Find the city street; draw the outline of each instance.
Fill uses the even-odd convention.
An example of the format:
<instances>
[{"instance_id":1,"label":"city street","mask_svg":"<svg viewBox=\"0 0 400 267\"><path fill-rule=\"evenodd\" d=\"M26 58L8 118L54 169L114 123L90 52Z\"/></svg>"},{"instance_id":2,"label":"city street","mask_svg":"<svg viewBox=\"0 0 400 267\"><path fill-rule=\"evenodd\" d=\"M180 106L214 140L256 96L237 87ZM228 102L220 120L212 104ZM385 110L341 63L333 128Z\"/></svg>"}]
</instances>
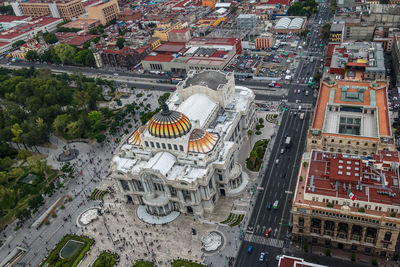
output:
<instances>
[{"instance_id":1,"label":"city street","mask_svg":"<svg viewBox=\"0 0 400 267\"><path fill-rule=\"evenodd\" d=\"M256 190L257 198L250 221L249 222L245 239L241 246L237 257L236 266L248 266L250 261L252 266L265 266L259 260L260 252L267 252L269 254L266 258L275 261L276 255L282 254L282 249L287 244L288 227L291 223L290 218L291 196L295 187L302 154L304 146L311 113L307 111L303 120L300 119L298 115L294 115L295 109L284 112L280 127L276 137L276 141L272 149L270 158L266 166L266 172L260 185L260 190ZM284 148L285 135L291 136L292 141L292 145L281 154L281 149ZM279 202L277 210L273 208L268 209L268 203L274 203L277 199ZM249 256L248 251L249 244L253 246L253 251ZM270 236L266 239L265 234L267 230L271 231Z\"/></svg>"}]
</instances>

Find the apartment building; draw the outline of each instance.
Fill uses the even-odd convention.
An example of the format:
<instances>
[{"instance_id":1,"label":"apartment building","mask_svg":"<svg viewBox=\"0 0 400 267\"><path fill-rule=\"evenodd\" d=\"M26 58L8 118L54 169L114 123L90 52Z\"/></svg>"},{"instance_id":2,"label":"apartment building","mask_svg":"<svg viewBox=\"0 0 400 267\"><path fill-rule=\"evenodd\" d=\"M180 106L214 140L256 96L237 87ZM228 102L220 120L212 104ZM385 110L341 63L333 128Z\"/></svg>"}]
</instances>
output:
<instances>
[{"instance_id":1,"label":"apartment building","mask_svg":"<svg viewBox=\"0 0 400 267\"><path fill-rule=\"evenodd\" d=\"M399 155L398 151L377 151L375 155L365 156L326 152L313 150L309 153L305 153L303 159L306 163L300 172L292 207L293 224L292 235L294 240L298 241L301 245L310 244L347 250L357 253L363 253L368 255L392 258L395 253L395 249L400 229L400 218L398 214L400 206L398 181Z\"/></svg>"},{"instance_id":2,"label":"apartment building","mask_svg":"<svg viewBox=\"0 0 400 267\"><path fill-rule=\"evenodd\" d=\"M153 37L159 38L161 42L167 42L169 39L169 33L173 30L178 30L182 29L182 23L179 21L174 23L158 24L156 29L154 30Z\"/></svg>"},{"instance_id":3,"label":"apartment building","mask_svg":"<svg viewBox=\"0 0 400 267\"><path fill-rule=\"evenodd\" d=\"M41 1L29 0L31 1L19 2L15 2L11 4L15 13L34 18L45 16L50 16L56 18L62 18L65 20L71 20L74 18L76 18L85 13L83 3L79 0L58 0L54 1L48 0L39 0Z\"/></svg>"},{"instance_id":4,"label":"apartment building","mask_svg":"<svg viewBox=\"0 0 400 267\"><path fill-rule=\"evenodd\" d=\"M104 25L113 20L116 19L120 11L119 7L118 2L117 0L110 0L106 1L100 1L90 5L86 7L88 15L89 18L93 19L97 19L101 22L100 23Z\"/></svg>"}]
</instances>

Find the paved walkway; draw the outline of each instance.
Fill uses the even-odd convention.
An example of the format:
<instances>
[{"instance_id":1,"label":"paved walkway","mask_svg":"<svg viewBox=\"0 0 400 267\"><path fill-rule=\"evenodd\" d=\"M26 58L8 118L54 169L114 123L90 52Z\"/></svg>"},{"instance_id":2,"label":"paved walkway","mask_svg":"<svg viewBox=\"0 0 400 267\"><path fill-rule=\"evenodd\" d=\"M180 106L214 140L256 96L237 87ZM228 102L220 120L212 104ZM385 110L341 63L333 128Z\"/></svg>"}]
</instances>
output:
<instances>
[{"instance_id":1,"label":"paved walkway","mask_svg":"<svg viewBox=\"0 0 400 267\"><path fill-rule=\"evenodd\" d=\"M180 214L180 212L178 212L174 211L169 214L165 216L160 216L162 217L152 215L150 214L146 211L146 207L141 205L137 207L136 213L138 218L144 222L150 224L155 224L160 225L169 223L175 220Z\"/></svg>"}]
</instances>

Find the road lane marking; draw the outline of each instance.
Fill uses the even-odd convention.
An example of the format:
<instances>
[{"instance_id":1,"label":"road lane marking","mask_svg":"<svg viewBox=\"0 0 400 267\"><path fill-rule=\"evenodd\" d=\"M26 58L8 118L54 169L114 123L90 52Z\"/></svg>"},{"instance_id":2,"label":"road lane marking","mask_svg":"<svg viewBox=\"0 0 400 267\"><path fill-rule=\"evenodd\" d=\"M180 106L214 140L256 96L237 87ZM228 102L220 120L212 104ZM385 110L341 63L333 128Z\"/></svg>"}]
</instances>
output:
<instances>
[{"instance_id":1,"label":"road lane marking","mask_svg":"<svg viewBox=\"0 0 400 267\"><path fill-rule=\"evenodd\" d=\"M302 136L301 135L298 144L298 146L296 152L295 160L294 161L296 165L297 160L299 155L298 155L302 138ZM286 197L282 214L281 219L282 222L284 215L285 217L285 210L287 205L289 194L287 194ZM293 178L293 173L295 169L295 168L292 169L291 178L289 184L288 189L290 189L293 179L294 180L297 182L297 175L295 179L294 179ZM307 120L303 120L301 133L302 132L304 134L303 130ZM281 231L282 225L282 224L279 226L278 235L278 237ZM301 161L299 167L300 169L301 167ZM308 113L308 111L306 114L307 117Z\"/></svg>"}]
</instances>

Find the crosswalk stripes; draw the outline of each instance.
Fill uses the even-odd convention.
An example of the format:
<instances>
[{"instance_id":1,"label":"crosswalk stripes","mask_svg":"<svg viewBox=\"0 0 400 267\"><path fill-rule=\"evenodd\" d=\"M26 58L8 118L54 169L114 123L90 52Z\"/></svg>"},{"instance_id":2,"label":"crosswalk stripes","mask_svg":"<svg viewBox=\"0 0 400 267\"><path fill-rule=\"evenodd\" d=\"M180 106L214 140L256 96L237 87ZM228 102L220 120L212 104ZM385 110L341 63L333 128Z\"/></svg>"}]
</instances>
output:
<instances>
[{"instance_id":1,"label":"crosswalk stripes","mask_svg":"<svg viewBox=\"0 0 400 267\"><path fill-rule=\"evenodd\" d=\"M282 240L271 238L267 238L263 236L261 236L250 234L246 234L244 240L247 241L265 245L279 248L282 248L283 246L284 241Z\"/></svg>"}]
</instances>

